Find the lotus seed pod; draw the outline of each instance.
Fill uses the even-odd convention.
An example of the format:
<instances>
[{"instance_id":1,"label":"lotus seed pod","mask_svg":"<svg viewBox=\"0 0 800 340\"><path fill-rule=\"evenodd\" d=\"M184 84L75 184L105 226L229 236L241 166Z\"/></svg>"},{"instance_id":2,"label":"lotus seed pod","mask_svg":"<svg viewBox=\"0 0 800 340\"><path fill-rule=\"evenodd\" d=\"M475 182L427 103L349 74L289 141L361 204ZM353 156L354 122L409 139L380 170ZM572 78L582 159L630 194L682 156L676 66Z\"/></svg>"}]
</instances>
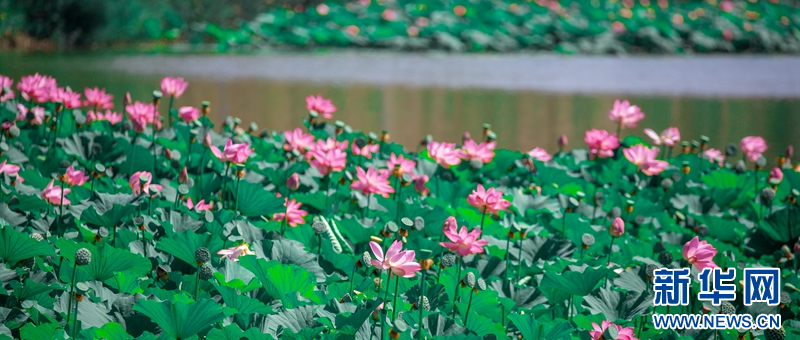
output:
<instances>
[{"instance_id":1,"label":"lotus seed pod","mask_svg":"<svg viewBox=\"0 0 800 340\"><path fill-rule=\"evenodd\" d=\"M83 282L80 282L75 285L75 293L77 293L79 295L83 295L87 293L90 289L90 288L87 284Z\"/></svg>"},{"instance_id":2,"label":"lotus seed pod","mask_svg":"<svg viewBox=\"0 0 800 340\"><path fill-rule=\"evenodd\" d=\"M385 224L385 229L387 230L391 233L396 233L399 229L397 225L397 224L392 221L390 221Z\"/></svg>"},{"instance_id":3,"label":"lotus seed pod","mask_svg":"<svg viewBox=\"0 0 800 340\"><path fill-rule=\"evenodd\" d=\"M224 124L229 127L233 126L234 125L234 121L232 117L231 116L227 116L224 121Z\"/></svg>"},{"instance_id":4,"label":"lotus seed pod","mask_svg":"<svg viewBox=\"0 0 800 340\"><path fill-rule=\"evenodd\" d=\"M727 157L735 157L738 153L738 146L734 143L728 143L725 147L725 153Z\"/></svg>"},{"instance_id":5,"label":"lotus seed pod","mask_svg":"<svg viewBox=\"0 0 800 340\"><path fill-rule=\"evenodd\" d=\"M398 332L402 333L408 330L408 324L398 316L398 318L394 320L393 325L393 329Z\"/></svg>"},{"instance_id":6,"label":"lotus seed pod","mask_svg":"<svg viewBox=\"0 0 800 340\"><path fill-rule=\"evenodd\" d=\"M361 261L361 263L366 266L369 266L371 262L372 259L370 253L366 251L362 254Z\"/></svg>"},{"instance_id":7,"label":"lotus seed pod","mask_svg":"<svg viewBox=\"0 0 800 340\"><path fill-rule=\"evenodd\" d=\"M660 268L658 265L654 264L648 264L645 269L645 272L647 276L651 277L655 276L654 272Z\"/></svg>"},{"instance_id":8,"label":"lotus seed pod","mask_svg":"<svg viewBox=\"0 0 800 340\"><path fill-rule=\"evenodd\" d=\"M659 263L660 263L665 266L671 264L673 260L673 257L671 253L664 251L659 254L658 259Z\"/></svg>"},{"instance_id":9,"label":"lotus seed pod","mask_svg":"<svg viewBox=\"0 0 800 340\"><path fill-rule=\"evenodd\" d=\"M635 219L635 223L639 225L641 225L645 223L645 217L641 215L637 215Z\"/></svg>"},{"instance_id":10,"label":"lotus seed pod","mask_svg":"<svg viewBox=\"0 0 800 340\"><path fill-rule=\"evenodd\" d=\"M602 197L594 199L597 206L601 206L605 205L605 199Z\"/></svg>"},{"instance_id":11,"label":"lotus seed pod","mask_svg":"<svg viewBox=\"0 0 800 340\"><path fill-rule=\"evenodd\" d=\"M781 292L780 295L780 303L783 304L789 304L792 300L792 299L789 293L785 292Z\"/></svg>"},{"instance_id":12,"label":"lotus seed pod","mask_svg":"<svg viewBox=\"0 0 800 340\"><path fill-rule=\"evenodd\" d=\"M783 340L786 338L786 334L785 329L782 327L778 329L765 329L764 331L764 335L766 340Z\"/></svg>"},{"instance_id":13,"label":"lotus seed pod","mask_svg":"<svg viewBox=\"0 0 800 340\"><path fill-rule=\"evenodd\" d=\"M130 131L133 127L132 122L128 120L126 120L122 122L122 131L125 132Z\"/></svg>"},{"instance_id":14,"label":"lotus seed pod","mask_svg":"<svg viewBox=\"0 0 800 340\"><path fill-rule=\"evenodd\" d=\"M488 141L493 141L497 139L497 134L493 131L489 131L486 135Z\"/></svg>"},{"instance_id":15,"label":"lotus seed pod","mask_svg":"<svg viewBox=\"0 0 800 340\"><path fill-rule=\"evenodd\" d=\"M734 169L736 173L741 174L745 173L747 170L744 160L738 160L734 165Z\"/></svg>"},{"instance_id":16,"label":"lotus seed pod","mask_svg":"<svg viewBox=\"0 0 800 340\"><path fill-rule=\"evenodd\" d=\"M343 128L345 127L345 123L344 122L340 120L336 120L334 123L334 125L338 128Z\"/></svg>"},{"instance_id":17,"label":"lotus seed pod","mask_svg":"<svg viewBox=\"0 0 800 340\"><path fill-rule=\"evenodd\" d=\"M413 224L415 229L419 231L423 230L425 226L425 222L423 218L419 216L418 216L414 218Z\"/></svg>"},{"instance_id":18,"label":"lotus seed pod","mask_svg":"<svg viewBox=\"0 0 800 340\"><path fill-rule=\"evenodd\" d=\"M456 256L452 253L448 253L444 255L443 256L441 260L441 265L446 268L454 265L456 261Z\"/></svg>"},{"instance_id":19,"label":"lotus seed pod","mask_svg":"<svg viewBox=\"0 0 800 340\"><path fill-rule=\"evenodd\" d=\"M154 91L153 92L153 96L154 100L158 100L162 98L163 97L163 93L160 91L156 90Z\"/></svg>"},{"instance_id":20,"label":"lotus seed pod","mask_svg":"<svg viewBox=\"0 0 800 340\"><path fill-rule=\"evenodd\" d=\"M75 255L75 261L76 265L81 266L87 265L91 263L92 254L91 253L87 248L81 248L79 249L78 249Z\"/></svg>"},{"instance_id":21,"label":"lotus seed pod","mask_svg":"<svg viewBox=\"0 0 800 340\"><path fill-rule=\"evenodd\" d=\"M407 230L413 227L414 225L414 221L407 217L403 217L400 221L403 226L404 227L402 228Z\"/></svg>"},{"instance_id":22,"label":"lotus seed pod","mask_svg":"<svg viewBox=\"0 0 800 340\"><path fill-rule=\"evenodd\" d=\"M685 223L687 227L692 228L696 225L696 222L694 218L690 216L686 216Z\"/></svg>"},{"instance_id":23,"label":"lotus seed pod","mask_svg":"<svg viewBox=\"0 0 800 340\"><path fill-rule=\"evenodd\" d=\"M16 125L12 125L8 130L9 135L13 138L15 138L19 136L21 131L20 130Z\"/></svg>"},{"instance_id":24,"label":"lotus seed pod","mask_svg":"<svg viewBox=\"0 0 800 340\"><path fill-rule=\"evenodd\" d=\"M31 238L32 238L37 241L43 241L44 239L42 235L38 233L33 233L32 235L31 233Z\"/></svg>"},{"instance_id":25,"label":"lotus seed pod","mask_svg":"<svg viewBox=\"0 0 800 340\"><path fill-rule=\"evenodd\" d=\"M586 233L588 234L583 234L581 238L582 245L587 247L592 246L595 242L595 238L593 235Z\"/></svg>"},{"instance_id":26,"label":"lotus seed pod","mask_svg":"<svg viewBox=\"0 0 800 340\"><path fill-rule=\"evenodd\" d=\"M785 289L796 292L799 291L793 284L789 283L785 283L784 286Z\"/></svg>"},{"instance_id":27,"label":"lotus seed pod","mask_svg":"<svg viewBox=\"0 0 800 340\"><path fill-rule=\"evenodd\" d=\"M666 246L664 242L660 241L659 241L654 244L653 249L654 253L658 253L662 252L666 250Z\"/></svg>"},{"instance_id":28,"label":"lotus seed pod","mask_svg":"<svg viewBox=\"0 0 800 340\"><path fill-rule=\"evenodd\" d=\"M210 211L205 211L204 214L204 218L207 223L211 223L214 222L215 218L214 214Z\"/></svg>"},{"instance_id":29,"label":"lotus seed pod","mask_svg":"<svg viewBox=\"0 0 800 340\"><path fill-rule=\"evenodd\" d=\"M251 122L249 128L251 132L257 131L258 130L258 126L257 123L253 122Z\"/></svg>"},{"instance_id":30,"label":"lotus seed pod","mask_svg":"<svg viewBox=\"0 0 800 340\"><path fill-rule=\"evenodd\" d=\"M109 236L109 232L107 228L103 227L100 227L98 230L97 235L103 238L105 238Z\"/></svg>"},{"instance_id":31,"label":"lotus seed pod","mask_svg":"<svg viewBox=\"0 0 800 340\"><path fill-rule=\"evenodd\" d=\"M619 335L619 331L614 327L607 327L603 333L602 337L603 339L614 340L618 339Z\"/></svg>"},{"instance_id":32,"label":"lotus seed pod","mask_svg":"<svg viewBox=\"0 0 800 340\"><path fill-rule=\"evenodd\" d=\"M185 184L190 188L194 187L195 182L193 178L189 178L187 179Z\"/></svg>"},{"instance_id":33,"label":"lotus seed pod","mask_svg":"<svg viewBox=\"0 0 800 340\"><path fill-rule=\"evenodd\" d=\"M367 143L366 139L364 137L358 136L360 137L355 138L353 142L356 145L360 148L363 148Z\"/></svg>"},{"instance_id":34,"label":"lotus seed pod","mask_svg":"<svg viewBox=\"0 0 800 340\"><path fill-rule=\"evenodd\" d=\"M468 273L467 273L465 277L464 282L467 286L472 288L475 287L476 282L476 278L474 274L475 273L470 272Z\"/></svg>"},{"instance_id":35,"label":"lotus seed pod","mask_svg":"<svg viewBox=\"0 0 800 340\"><path fill-rule=\"evenodd\" d=\"M136 226L140 226L144 224L144 216L143 216L140 215L133 218L133 224Z\"/></svg>"},{"instance_id":36,"label":"lotus seed pod","mask_svg":"<svg viewBox=\"0 0 800 340\"><path fill-rule=\"evenodd\" d=\"M770 187L766 187L761 191L760 196L761 200L766 203L770 203L775 197L776 193L774 189Z\"/></svg>"},{"instance_id":37,"label":"lotus seed pod","mask_svg":"<svg viewBox=\"0 0 800 340\"><path fill-rule=\"evenodd\" d=\"M66 169L70 166L70 162L64 160L60 162L59 163L59 167L62 169Z\"/></svg>"},{"instance_id":38,"label":"lotus seed pod","mask_svg":"<svg viewBox=\"0 0 800 340\"><path fill-rule=\"evenodd\" d=\"M481 278L478 278L476 282L476 286L478 290L483 291L487 288L485 280Z\"/></svg>"},{"instance_id":39,"label":"lotus seed pod","mask_svg":"<svg viewBox=\"0 0 800 340\"><path fill-rule=\"evenodd\" d=\"M186 195L189 193L189 189L188 185L184 184L180 184L178 188L178 191L180 195Z\"/></svg>"},{"instance_id":40,"label":"lotus seed pod","mask_svg":"<svg viewBox=\"0 0 800 340\"><path fill-rule=\"evenodd\" d=\"M758 167L762 167L766 166L767 162L766 158L762 157L761 157L756 160L756 164Z\"/></svg>"},{"instance_id":41,"label":"lotus seed pod","mask_svg":"<svg viewBox=\"0 0 800 340\"><path fill-rule=\"evenodd\" d=\"M425 296L422 296L421 299L422 303L421 304L422 309L429 311L431 306L430 305L429 299Z\"/></svg>"},{"instance_id":42,"label":"lotus seed pod","mask_svg":"<svg viewBox=\"0 0 800 340\"><path fill-rule=\"evenodd\" d=\"M312 224L312 228L315 233L319 235L327 232L327 226L323 223L321 221L317 221Z\"/></svg>"},{"instance_id":43,"label":"lotus seed pod","mask_svg":"<svg viewBox=\"0 0 800 340\"><path fill-rule=\"evenodd\" d=\"M682 177L680 173L678 172L676 172L671 175L671 178L673 182L677 182L681 180Z\"/></svg>"},{"instance_id":44,"label":"lotus seed pod","mask_svg":"<svg viewBox=\"0 0 800 340\"><path fill-rule=\"evenodd\" d=\"M200 267L199 272L199 278L202 280L207 280L212 278L213 276L213 269L210 263L206 263Z\"/></svg>"},{"instance_id":45,"label":"lotus seed pod","mask_svg":"<svg viewBox=\"0 0 800 340\"><path fill-rule=\"evenodd\" d=\"M482 168L484 164L483 163L480 159L474 158L469 161L469 166L470 164L471 169L475 170L479 170Z\"/></svg>"},{"instance_id":46,"label":"lotus seed pod","mask_svg":"<svg viewBox=\"0 0 800 340\"><path fill-rule=\"evenodd\" d=\"M707 236L709 231L707 226L705 225L700 225L696 227L695 228L695 233L696 231L697 235L702 236L702 237Z\"/></svg>"},{"instance_id":47,"label":"lotus seed pod","mask_svg":"<svg viewBox=\"0 0 800 340\"><path fill-rule=\"evenodd\" d=\"M613 219L618 218L622 215L622 211L621 208L617 207L613 207L610 212L610 217Z\"/></svg>"},{"instance_id":48,"label":"lotus seed pod","mask_svg":"<svg viewBox=\"0 0 800 340\"><path fill-rule=\"evenodd\" d=\"M201 264L209 262L211 258L211 255L210 250L204 247L199 247L195 252L195 258L196 262Z\"/></svg>"},{"instance_id":49,"label":"lotus seed pod","mask_svg":"<svg viewBox=\"0 0 800 340\"><path fill-rule=\"evenodd\" d=\"M735 307L730 303L726 301L721 303L719 311L719 314L724 314L731 315L736 313Z\"/></svg>"}]
</instances>

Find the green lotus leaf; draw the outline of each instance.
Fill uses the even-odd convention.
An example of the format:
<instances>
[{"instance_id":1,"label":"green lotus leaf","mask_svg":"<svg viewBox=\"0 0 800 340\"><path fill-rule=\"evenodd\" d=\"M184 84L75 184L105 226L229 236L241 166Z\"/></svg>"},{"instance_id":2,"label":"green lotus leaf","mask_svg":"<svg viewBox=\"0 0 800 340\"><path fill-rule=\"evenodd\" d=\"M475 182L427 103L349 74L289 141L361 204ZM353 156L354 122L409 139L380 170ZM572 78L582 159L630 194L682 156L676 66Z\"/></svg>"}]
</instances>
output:
<instances>
[{"instance_id":1,"label":"green lotus leaf","mask_svg":"<svg viewBox=\"0 0 800 340\"><path fill-rule=\"evenodd\" d=\"M211 234L198 234L190 230L186 230L171 237L162 239L156 244L156 249L163 251L180 259L193 267L198 267L195 258L195 253L198 248L204 247L208 249L212 255L216 253L223 248L223 241Z\"/></svg>"},{"instance_id":2,"label":"green lotus leaf","mask_svg":"<svg viewBox=\"0 0 800 340\"><path fill-rule=\"evenodd\" d=\"M94 280L105 281L115 277L118 272L129 271L141 277L153 268L151 262L142 256L125 250L119 249L105 243L99 243L95 245L85 243L77 244L67 239L61 238L55 244L62 252L59 254L70 261L75 261L75 254L79 248L88 248L92 255L91 262L87 265L79 267L83 270Z\"/></svg>"},{"instance_id":3,"label":"green lotus leaf","mask_svg":"<svg viewBox=\"0 0 800 340\"><path fill-rule=\"evenodd\" d=\"M240 258L241 265L251 271L262 284L269 295L276 299L281 299L290 294L292 295L296 294L312 300L317 300L317 296L314 293L315 279L309 272L302 268L295 265L288 265L282 264L278 261L269 261L251 256L245 256Z\"/></svg>"},{"instance_id":4,"label":"green lotus leaf","mask_svg":"<svg viewBox=\"0 0 800 340\"><path fill-rule=\"evenodd\" d=\"M187 339L207 329L224 318L222 311L222 307L215 301L210 299L201 299L197 301L161 301L140 299L134 306L134 310L142 313L147 316L160 327L165 334L175 339Z\"/></svg>"},{"instance_id":5,"label":"green lotus leaf","mask_svg":"<svg viewBox=\"0 0 800 340\"><path fill-rule=\"evenodd\" d=\"M620 319L631 320L635 317L646 312L653 302L653 297L650 293L632 291L624 293L605 288L600 288L599 290L592 292L592 294L584 297L584 306L593 314L601 314L605 316L607 320L616 320Z\"/></svg>"},{"instance_id":6,"label":"green lotus leaf","mask_svg":"<svg viewBox=\"0 0 800 340\"><path fill-rule=\"evenodd\" d=\"M604 267L586 267L581 271L568 269L560 274L556 274L552 271L545 271L544 276L541 283L541 287L545 287L562 291L571 294L581 296L589 295L595 288L605 277L610 270Z\"/></svg>"},{"instance_id":7,"label":"green lotus leaf","mask_svg":"<svg viewBox=\"0 0 800 340\"><path fill-rule=\"evenodd\" d=\"M240 201L237 205L237 208L242 215L247 217L260 216L271 216L276 213L280 212L284 209L283 204L283 200L266 190L259 184L242 181L239 184L238 193L232 191L235 197L239 197Z\"/></svg>"},{"instance_id":8,"label":"green lotus leaf","mask_svg":"<svg viewBox=\"0 0 800 340\"><path fill-rule=\"evenodd\" d=\"M575 330L567 323L561 322L554 326L540 323L532 314L523 314L513 313L508 316L508 318L520 332L523 340L524 339L559 340L568 337Z\"/></svg>"},{"instance_id":9,"label":"green lotus leaf","mask_svg":"<svg viewBox=\"0 0 800 340\"><path fill-rule=\"evenodd\" d=\"M41 241L37 241L29 236L16 231L13 227L8 226L4 226L0 228L0 256L6 264L15 264L20 261L34 257L41 256L51 256L56 254L49 242Z\"/></svg>"}]
</instances>

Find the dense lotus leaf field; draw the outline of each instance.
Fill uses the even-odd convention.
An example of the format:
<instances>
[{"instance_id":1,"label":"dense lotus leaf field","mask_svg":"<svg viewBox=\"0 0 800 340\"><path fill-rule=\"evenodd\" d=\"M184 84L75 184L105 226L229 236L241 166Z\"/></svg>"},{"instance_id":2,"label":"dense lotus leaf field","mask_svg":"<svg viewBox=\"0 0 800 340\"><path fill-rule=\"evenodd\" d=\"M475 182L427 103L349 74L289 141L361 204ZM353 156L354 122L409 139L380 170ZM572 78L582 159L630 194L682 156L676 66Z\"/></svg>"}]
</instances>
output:
<instances>
[{"instance_id":1,"label":"dense lotus leaf field","mask_svg":"<svg viewBox=\"0 0 800 340\"><path fill-rule=\"evenodd\" d=\"M134 98L97 88L76 92L47 76L36 74L17 80L0 77L2 107L0 235L0 337L30 339L242 339L585 339L741 339L799 339L797 258L800 221L796 199L800 185L790 145L778 160L763 159L768 147L761 137L749 136L733 143L683 135L675 128L643 129L646 141L633 135L645 113L627 101L618 101L608 112L618 131L588 130L583 141L558 140L559 150L534 148L526 152L496 148L497 136L488 125L466 134L459 143L442 142L430 135L415 146L392 143L390 132L366 133L335 119L336 104L320 96L307 97L308 112L297 112L298 128L283 132L262 130L231 117L217 127L206 117L214 103L186 103L179 97L192 88L180 78L165 78L151 98ZM713 330L655 330L650 315L669 312L669 307L653 307L653 271L662 268L718 268L778 267L781 271L780 305L743 304L740 285L737 299L718 306L691 297L689 305L672 307L671 313L781 314L783 329Z\"/></svg>"},{"instance_id":2,"label":"dense lotus leaf field","mask_svg":"<svg viewBox=\"0 0 800 340\"><path fill-rule=\"evenodd\" d=\"M800 6L797 2L772 0L754 1L709 0L703 1L632 0L603 1L593 0L556 1L552 0L517 1L459 0L359 0L309 2L307 6L287 4L270 10L236 28L224 28L211 24L200 26L220 43L220 48L235 45L314 47L365 47L410 50L440 50L466 52L498 51L503 52L522 50L596 54L621 53L657 53L674 54L700 52L800 53Z\"/></svg>"}]
</instances>

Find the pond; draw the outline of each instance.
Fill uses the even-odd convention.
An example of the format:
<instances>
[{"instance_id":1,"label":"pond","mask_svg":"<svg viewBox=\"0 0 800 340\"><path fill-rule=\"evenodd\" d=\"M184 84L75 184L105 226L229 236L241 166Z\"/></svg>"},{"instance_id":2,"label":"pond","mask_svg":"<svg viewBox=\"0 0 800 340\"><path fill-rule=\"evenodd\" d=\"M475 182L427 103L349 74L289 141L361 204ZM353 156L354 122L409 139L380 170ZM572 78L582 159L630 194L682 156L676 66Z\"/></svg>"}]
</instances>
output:
<instances>
[{"instance_id":1,"label":"pond","mask_svg":"<svg viewBox=\"0 0 800 340\"><path fill-rule=\"evenodd\" d=\"M699 139L701 134L711 137L711 147L722 149L727 141L737 142L746 135L762 135L770 146L767 156L772 160L790 144L800 146L797 129L800 124L800 58L738 57L690 58L604 58L512 55L508 56L396 55L366 55L348 53L250 56L205 56L77 54L55 55L3 53L0 57L0 73L17 79L22 75L38 72L56 77L60 85L68 85L75 89L99 86L114 94L118 111L122 95L129 90L136 100L149 100L162 76L183 76L190 84L184 96L176 100L176 105L199 105L202 100L211 101L211 118L219 123L227 116L240 117L244 123L255 122L262 128L281 131L298 126L306 114L304 96L318 93L333 100L338 109L334 116L359 130L378 132L389 129L392 139L412 149L429 133L437 140L459 141L464 130L478 136L483 123L489 123L498 135L499 146L527 151L538 145L555 152L557 139L562 133L567 135L572 147L584 147L583 132L591 128L615 130L615 124L606 117L616 98L625 98L640 106L647 116L635 129L624 130L623 134L644 135L641 129L649 127L659 132L670 125L679 127L684 140Z\"/></svg>"}]
</instances>

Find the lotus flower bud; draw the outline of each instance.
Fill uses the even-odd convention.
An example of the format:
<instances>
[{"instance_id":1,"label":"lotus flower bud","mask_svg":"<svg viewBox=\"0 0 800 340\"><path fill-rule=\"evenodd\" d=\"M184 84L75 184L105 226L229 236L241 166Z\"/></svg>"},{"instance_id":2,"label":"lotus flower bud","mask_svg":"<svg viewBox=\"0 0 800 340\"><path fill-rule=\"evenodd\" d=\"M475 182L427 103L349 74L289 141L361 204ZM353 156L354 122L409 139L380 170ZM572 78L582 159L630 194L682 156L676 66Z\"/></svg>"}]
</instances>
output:
<instances>
[{"instance_id":1,"label":"lotus flower bud","mask_svg":"<svg viewBox=\"0 0 800 340\"><path fill-rule=\"evenodd\" d=\"M469 131L465 131L462 135L462 143L466 143L466 141L471 140L473 140L472 139L471 135Z\"/></svg>"},{"instance_id":2,"label":"lotus flower bud","mask_svg":"<svg viewBox=\"0 0 800 340\"><path fill-rule=\"evenodd\" d=\"M736 313L735 307L729 302L726 301L721 303L719 311L719 314L724 314L731 315Z\"/></svg>"},{"instance_id":3,"label":"lotus flower bud","mask_svg":"<svg viewBox=\"0 0 800 340\"><path fill-rule=\"evenodd\" d=\"M299 188L300 182L299 175L296 173L294 173L287 179L286 184L287 186L290 190L295 191Z\"/></svg>"},{"instance_id":4,"label":"lotus flower bud","mask_svg":"<svg viewBox=\"0 0 800 340\"><path fill-rule=\"evenodd\" d=\"M186 167L182 167L184 168L180 171L178 178L179 183L183 184L187 182L188 180L188 172Z\"/></svg>"},{"instance_id":5,"label":"lotus flower bud","mask_svg":"<svg viewBox=\"0 0 800 340\"><path fill-rule=\"evenodd\" d=\"M568 145L568 139L566 135L564 134L562 134L557 141L559 148L563 148Z\"/></svg>"},{"instance_id":6,"label":"lotus flower bud","mask_svg":"<svg viewBox=\"0 0 800 340\"><path fill-rule=\"evenodd\" d=\"M441 264L443 268L451 267L455 264L456 260L456 256L452 253L446 253L448 254L444 254L441 260Z\"/></svg>"},{"instance_id":7,"label":"lotus flower bud","mask_svg":"<svg viewBox=\"0 0 800 340\"><path fill-rule=\"evenodd\" d=\"M587 233L582 235L581 240L583 249L587 249L595 243L595 237L592 235Z\"/></svg>"},{"instance_id":8,"label":"lotus flower bud","mask_svg":"<svg viewBox=\"0 0 800 340\"><path fill-rule=\"evenodd\" d=\"M212 278L213 276L213 269L210 263L206 263L199 267L199 279L203 280L207 280Z\"/></svg>"},{"instance_id":9,"label":"lotus flower bud","mask_svg":"<svg viewBox=\"0 0 800 340\"><path fill-rule=\"evenodd\" d=\"M659 254L658 258L658 262L663 265L666 266L672 263L673 261L673 257L671 253L664 251Z\"/></svg>"},{"instance_id":10,"label":"lotus flower bud","mask_svg":"<svg viewBox=\"0 0 800 340\"><path fill-rule=\"evenodd\" d=\"M81 248L79 249L78 249L75 255L75 261L76 265L81 266L87 265L91 263L92 255L90 251L86 248Z\"/></svg>"},{"instance_id":11,"label":"lotus flower bud","mask_svg":"<svg viewBox=\"0 0 800 340\"><path fill-rule=\"evenodd\" d=\"M766 187L761 191L760 196L762 202L766 203L770 203L775 198L776 194L776 193L774 189L770 187Z\"/></svg>"},{"instance_id":12,"label":"lotus flower bud","mask_svg":"<svg viewBox=\"0 0 800 340\"><path fill-rule=\"evenodd\" d=\"M208 249L204 247L199 247L201 248L196 249L195 254L194 254L196 262L201 265L210 261L211 257L211 253L210 253L209 249Z\"/></svg>"},{"instance_id":13,"label":"lotus flower bud","mask_svg":"<svg viewBox=\"0 0 800 340\"><path fill-rule=\"evenodd\" d=\"M458 227L457 222L454 216L449 216L444 222L442 230L444 231L446 230L455 229Z\"/></svg>"},{"instance_id":14,"label":"lotus flower bud","mask_svg":"<svg viewBox=\"0 0 800 340\"><path fill-rule=\"evenodd\" d=\"M609 229L609 233L612 237L616 238L621 236L624 234L625 228L625 224L623 220L621 218L617 217L612 223L611 227Z\"/></svg>"}]
</instances>

